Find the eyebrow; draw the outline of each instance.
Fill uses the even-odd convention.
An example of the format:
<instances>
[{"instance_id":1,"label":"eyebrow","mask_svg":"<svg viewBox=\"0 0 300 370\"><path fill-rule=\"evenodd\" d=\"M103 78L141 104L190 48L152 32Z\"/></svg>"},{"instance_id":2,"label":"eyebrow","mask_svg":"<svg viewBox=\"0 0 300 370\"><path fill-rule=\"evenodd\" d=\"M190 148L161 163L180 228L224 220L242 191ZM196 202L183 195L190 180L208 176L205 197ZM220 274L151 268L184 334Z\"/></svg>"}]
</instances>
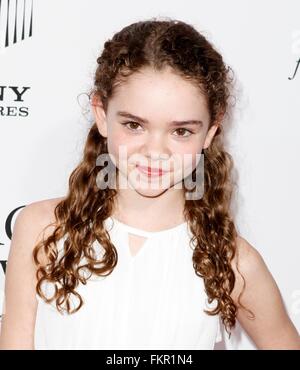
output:
<instances>
[{"instance_id":1,"label":"eyebrow","mask_svg":"<svg viewBox=\"0 0 300 370\"><path fill-rule=\"evenodd\" d=\"M183 121L171 121L170 124L175 127L185 125L196 125L203 126L203 121L199 120L185 120ZM149 121L143 118L137 116L125 111L118 111L117 114L119 116L139 121L145 124L149 124Z\"/></svg>"}]
</instances>

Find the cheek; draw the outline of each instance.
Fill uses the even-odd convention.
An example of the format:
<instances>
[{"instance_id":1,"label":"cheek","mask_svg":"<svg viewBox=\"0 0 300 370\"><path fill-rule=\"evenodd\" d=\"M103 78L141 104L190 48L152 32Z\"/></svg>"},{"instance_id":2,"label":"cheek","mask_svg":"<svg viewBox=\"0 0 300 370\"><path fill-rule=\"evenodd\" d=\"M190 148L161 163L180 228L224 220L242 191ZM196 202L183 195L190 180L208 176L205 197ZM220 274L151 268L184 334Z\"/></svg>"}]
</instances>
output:
<instances>
[{"instance_id":1,"label":"cheek","mask_svg":"<svg viewBox=\"0 0 300 370\"><path fill-rule=\"evenodd\" d=\"M173 153L177 153L183 156L186 154L192 155L193 156L197 153L201 152L202 146L201 147L201 142L194 140L196 141L190 141L184 142L186 143L180 142L181 143L177 144L172 147L172 151Z\"/></svg>"},{"instance_id":2,"label":"cheek","mask_svg":"<svg viewBox=\"0 0 300 370\"><path fill-rule=\"evenodd\" d=\"M112 130L108 135L108 149L109 153L113 153L115 155L119 155L119 153L123 151L123 153L125 148L128 155L133 153L131 152L134 152L134 148L136 147L136 140L133 140L130 136L125 134L122 130L119 130L115 129L117 130Z\"/></svg>"},{"instance_id":3,"label":"cheek","mask_svg":"<svg viewBox=\"0 0 300 370\"><path fill-rule=\"evenodd\" d=\"M109 133L107 142L108 150L110 156L115 166L121 170L122 172L126 170L127 166L128 158L137 152L136 144L136 140L132 140L132 137L121 132L116 130Z\"/></svg>"},{"instance_id":4,"label":"cheek","mask_svg":"<svg viewBox=\"0 0 300 370\"><path fill-rule=\"evenodd\" d=\"M200 140L196 140L194 141L190 141L186 143L181 143L172 150L176 163L180 165L184 168L190 168L191 170L196 167L196 166L199 161L202 148L203 144Z\"/></svg>"},{"instance_id":5,"label":"cheek","mask_svg":"<svg viewBox=\"0 0 300 370\"><path fill-rule=\"evenodd\" d=\"M193 154L201 152L203 145L205 141L205 132L202 130L198 130L192 134L187 138L181 138L176 140L174 139L170 142L170 146L171 146L173 151L176 152L183 154L186 153Z\"/></svg>"}]
</instances>

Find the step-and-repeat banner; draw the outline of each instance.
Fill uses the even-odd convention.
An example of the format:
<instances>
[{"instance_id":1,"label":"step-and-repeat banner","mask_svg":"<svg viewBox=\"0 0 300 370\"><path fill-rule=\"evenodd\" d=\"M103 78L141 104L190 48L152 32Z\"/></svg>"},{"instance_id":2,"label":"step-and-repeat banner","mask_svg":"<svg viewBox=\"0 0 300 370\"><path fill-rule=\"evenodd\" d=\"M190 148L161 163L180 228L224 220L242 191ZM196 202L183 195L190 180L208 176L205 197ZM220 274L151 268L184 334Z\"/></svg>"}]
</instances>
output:
<instances>
[{"instance_id":1,"label":"step-and-repeat banner","mask_svg":"<svg viewBox=\"0 0 300 370\"><path fill-rule=\"evenodd\" d=\"M92 121L86 94L91 87L97 58L106 39L127 24L152 17L167 17L180 19L194 25L219 49L225 60L234 70L237 81L237 103L233 121L228 130L229 147L239 174L239 190L236 196L238 208L236 220L240 232L262 255L279 286L289 315L300 332L300 289L299 268L300 254L299 219L300 199L299 195L300 121L300 4L298 0L282 1L245 1L231 0L223 2L217 0L184 2L171 0L146 2L132 1L112 3L95 0L85 1L59 0L0 0L0 190L0 305L3 305L6 264L15 220L21 208L34 201L62 196L66 192L69 175L80 159L85 138ZM253 344L238 324L233 337L222 344L226 348L253 349Z\"/></svg>"}]
</instances>

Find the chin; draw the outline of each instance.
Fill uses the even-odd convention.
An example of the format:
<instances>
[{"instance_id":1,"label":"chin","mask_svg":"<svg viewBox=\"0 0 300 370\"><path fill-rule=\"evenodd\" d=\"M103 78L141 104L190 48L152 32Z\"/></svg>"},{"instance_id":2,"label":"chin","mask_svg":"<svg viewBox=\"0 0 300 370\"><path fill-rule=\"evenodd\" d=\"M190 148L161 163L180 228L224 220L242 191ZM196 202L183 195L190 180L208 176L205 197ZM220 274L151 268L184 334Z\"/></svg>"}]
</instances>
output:
<instances>
[{"instance_id":1,"label":"chin","mask_svg":"<svg viewBox=\"0 0 300 370\"><path fill-rule=\"evenodd\" d=\"M168 190L168 188L154 189L145 189L137 187L134 188L134 189L140 196L152 198L158 197L160 196Z\"/></svg>"}]
</instances>

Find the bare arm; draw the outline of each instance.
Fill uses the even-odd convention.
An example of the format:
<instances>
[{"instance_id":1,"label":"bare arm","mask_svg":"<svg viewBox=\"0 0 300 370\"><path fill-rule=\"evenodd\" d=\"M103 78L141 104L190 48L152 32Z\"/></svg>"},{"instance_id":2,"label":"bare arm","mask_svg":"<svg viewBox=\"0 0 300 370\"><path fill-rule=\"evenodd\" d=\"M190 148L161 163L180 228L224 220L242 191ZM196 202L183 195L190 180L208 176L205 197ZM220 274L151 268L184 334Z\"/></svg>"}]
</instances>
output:
<instances>
[{"instance_id":1,"label":"bare arm","mask_svg":"<svg viewBox=\"0 0 300 370\"><path fill-rule=\"evenodd\" d=\"M34 332L37 304L35 287L36 285L35 267L32 255L33 248L40 239L42 229L46 226L47 216L45 201L41 201L30 204L20 211L15 221L8 259L5 280L5 299L1 324L0 341L0 349L34 349Z\"/></svg>"},{"instance_id":2,"label":"bare arm","mask_svg":"<svg viewBox=\"0 0 300 370\"><path fill-rule=\"evenodd\" d=\"M238 271L243 275L246 283L245 289L240 298L241 303L255 314L255 319L249 319L249 313L240 307L238 310L237 319L256 345L258 349L300 349L300 338L298 333L287 313L278 287L259 252L242 237L238 237L237 242L237 254L232 262L232 266L234 270L236 278L236 284L231 296L238 306L238 296L243 288L243 281Z\"/></svg>"}]
</instances>

